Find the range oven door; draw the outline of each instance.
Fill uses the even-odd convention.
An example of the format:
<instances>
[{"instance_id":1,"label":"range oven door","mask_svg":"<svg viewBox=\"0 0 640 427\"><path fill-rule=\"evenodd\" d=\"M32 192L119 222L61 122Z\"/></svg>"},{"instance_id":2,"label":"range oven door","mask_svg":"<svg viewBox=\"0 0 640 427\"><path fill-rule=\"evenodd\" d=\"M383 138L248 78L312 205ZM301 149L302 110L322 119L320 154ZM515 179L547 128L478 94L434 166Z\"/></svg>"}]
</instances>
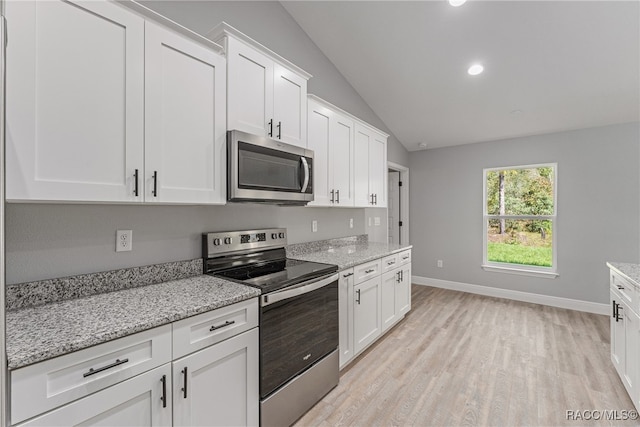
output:
<instances>
[{"instance_id":1,"label":"range oven door","mask_svg":"<svg viewBox=\"0 0 640 427\"><path fill-rule=\"evenodd\" d=\"M242 201L265 202L289 204L305 204L313 199L313 151L274 140L233 130L228 132L228 181L228 201Z\"/></svg>"},{"instance_id":2,"label":"range oven door","mask_svg":"<svg viewBox=\"0 0 640 427\"><path fill-rule=\"evenodd\" d=\"M260 329L260 395L263 400L291 379L301 373L338 347L338 275L334 274L328 277L317 279L295 286L261 296Z\"/></svg>"}]
</instances>

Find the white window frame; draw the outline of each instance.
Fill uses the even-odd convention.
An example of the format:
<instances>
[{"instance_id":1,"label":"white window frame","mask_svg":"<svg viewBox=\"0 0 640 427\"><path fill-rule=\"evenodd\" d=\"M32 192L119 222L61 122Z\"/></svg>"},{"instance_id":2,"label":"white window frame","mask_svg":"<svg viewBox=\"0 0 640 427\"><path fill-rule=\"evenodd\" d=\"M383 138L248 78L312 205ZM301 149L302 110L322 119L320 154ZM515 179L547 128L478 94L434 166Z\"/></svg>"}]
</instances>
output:
<instances>
[{"instance_id":1,"label":"white window frame","mask_svg":"<svg viewBox=\"0 0 640 427\"><path fill-rule=\"evenodd\" d=\"M557 266L557 244L558 240L557 207L557 195L558 167L557 163L543 163L539 164L497 167L483 169L483 260L482 267L485 271L505 273L537 277L550 278L555 278L559 276ZM554 215L489 215L487 212L487 173L495 171L521 169L533 169L541 167L552 167L554 171L553 188ZM546 267L506 263L488 261L488 253L487 255L488 243L487 239L488 231L488 223L490 219L541 220L551 220L553 225L552 248L552 267Z\"/></svg>"}]
</instances>

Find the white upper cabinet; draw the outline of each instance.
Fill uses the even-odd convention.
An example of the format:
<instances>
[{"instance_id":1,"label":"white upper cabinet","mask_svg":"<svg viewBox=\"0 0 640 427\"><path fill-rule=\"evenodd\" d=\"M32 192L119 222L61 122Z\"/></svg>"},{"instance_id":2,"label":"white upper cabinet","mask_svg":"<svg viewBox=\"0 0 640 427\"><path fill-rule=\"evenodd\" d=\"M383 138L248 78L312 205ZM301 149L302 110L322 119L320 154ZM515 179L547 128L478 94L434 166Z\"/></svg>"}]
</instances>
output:
<instances>
[{"instance_id":1,"label":"white upper cabinet","mask_svg":"<svg viewBox=\"0 0 640 427\"><path fill-rule=\"evenodd\" d=\"M355 130L355 164L354 168L355 176L355 206L360 207L387 207L386 197L387 155L387 135L381 133L363 124L356 123Z\"/></svg>"},{"instance_id":2,"label":"white upper cabinet","mask_svg":"<svg viewBox=\"0 0 640 427\"><path fill-rule=\"evenodd\" d=\"M228 83L227 104L227 127L231 130L239 130L258 135L273 138L296 146L307 147L307 82L311 75L225 23L221 23L206 36L224 45L227 58Z\"/></svg>"},{"instance_id":3,"label":"white upper cabinet","mask_svg":"<svg viewBox=\"0 0 640 427\"><path fill-rule=\"evenodd\" d=\"M225 203L226 199L226 65L223 57L199 44L152 23L147 23L145 34L145 119L145 201L171 203Z\"/></svg>"},{"instance_id":4,"label":"white upper cabinet","mask_svg":"<svg viewBox=\"0 0 640 427\"><path fill-rule=\"evenodd\" d=\"M27 1L7 2L6 9L9 42L7 49L7 199L13 201L214 203L225 203L225 59L215 51L221 47L159 16L151 14L171 30L145 19L144 8L130 2L135 11L114 2L100 1Z\"/></svg>"},{"instance_id":5,"label":"white upper cabinet","mask_svg":"<svg viewBox=\"0 0 640 427\"><path fill-rule=\"evenodd\" d=\"M308 105L308 148L314 151L314 194L315 200L308 205L313 206L331 206L350 207L354 206L354 175L353 171L354 163L354 120L340 113L336 108L316 97L310 95Z\"/></svg>"},{"instance_id":6,"label":"white upper cabinet","mask_svg":"<svg viewBox=\"0 0 640 427\"><path fill-rule=\"evenodd\" d=\"M144 20L113 3L106 2L26 1L5 2L9 42L7 48L6 131L7 141L7 200L43 200L121 202L142 200L144 117ZM138 170L138 195L135 194L135 177Z\"/></svg>"}]
</instances>

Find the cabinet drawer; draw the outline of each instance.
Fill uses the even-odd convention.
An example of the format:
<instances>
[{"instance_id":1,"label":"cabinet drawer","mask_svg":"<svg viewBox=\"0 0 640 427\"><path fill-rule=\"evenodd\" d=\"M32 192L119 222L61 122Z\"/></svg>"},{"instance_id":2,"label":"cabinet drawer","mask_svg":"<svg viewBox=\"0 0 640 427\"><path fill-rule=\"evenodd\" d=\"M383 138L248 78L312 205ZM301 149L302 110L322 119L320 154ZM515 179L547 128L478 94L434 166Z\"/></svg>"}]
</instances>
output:
<instances>
[{"instance_id":1,"label":"cabinet drawer","mask_svg":"<svg viewBox=\"0 0 640 427\"><path fill-rule=\"evenodd\" d=\"M610 272L610 282L611 288L621 296L623 301L637 313L640 313L639 301L640 301L639 292L637 288L625 278L612 271Z\"/></svg>"},{"instance_id":2,"label":"cabinet drawer","mask_svg":"<svg viewBox=\"0 0 640 427\"><path fill-rule=\"evenodd\" d=\"M11 390L11 423L14 424L100 390L171 361L171 324L159 327L82 350L45 361L10 372Z\"/></svg>"},{"instance_id":3,"label":"cabinet drawer","mask_svg":"<svg viewBox=\"0 0 640 427\"><path fill-rule=\"evenodd\" d=\"M399 265L404 265L408 263L411 263L411 249L403 251L398 254L397 254L399 261Z\"/></svg>"},{"instance_id":4,"label":"cabinet drawer","mask_svg":"<svg viewBox=\"0 0 640 427\"><path fill-rule=\"evenodd\" d=\"M173 323L173 359L178 358L231 337L254 327L258 326L258 298L248 300L237 303Z\"/></svg>"},{"instance_id":5,"label":"cabinet drawer","mask_svg":"<svg viewBox=\"0 0 640 427\"><path fill-rule=\"evenodd\" d=\"M381 273L385 273L392 270L396 268L400 265L400 261L399 254L394 254L381 259Z\"/></svg>"},{"instance_id":6,"label":"cabinet drawer","mask_svg":"<svg viewBox=\"0 0 640 427\"><path fill-rule=\"evenodd\" d=\"M359 265L354 267L355 279L355 283L356 285L377 276L381 275L381 259L375 261L364 264Z\"/></svg>"}]
</instances>

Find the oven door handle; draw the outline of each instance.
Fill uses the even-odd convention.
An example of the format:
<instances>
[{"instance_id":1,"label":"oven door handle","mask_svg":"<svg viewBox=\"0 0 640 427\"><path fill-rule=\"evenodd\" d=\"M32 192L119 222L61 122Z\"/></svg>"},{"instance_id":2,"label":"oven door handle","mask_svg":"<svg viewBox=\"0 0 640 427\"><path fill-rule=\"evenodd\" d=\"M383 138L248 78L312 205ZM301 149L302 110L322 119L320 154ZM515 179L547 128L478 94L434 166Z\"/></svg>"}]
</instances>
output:
<instances>
[{"instance_id":1,"label":"oven door handle","mask_svg":"<svg viewBox=\"0 0 640 427\"><path fill-rule=\"evenodd\" d=\"M339 275L336 273L326 278L318 280L316 279L310 280L294 288L288 288L281 291L271 293L261 296L261 308L283 300L291 298L308 293L326 286L335 281L339 281Z\"/></svg>"},{"instance_id":2,"label":"oven door handle","mask_svg":"<svg viewBox=\"0 0 640 427\"><path fill-rule=\"evenodd\" d=\"M302 184L301 193L305 193L307 189L309 181L310 175L309 170L309 166L306 157L302 156L300 159L304 169L304 180Z\"/></svg>"}]
</instances>

